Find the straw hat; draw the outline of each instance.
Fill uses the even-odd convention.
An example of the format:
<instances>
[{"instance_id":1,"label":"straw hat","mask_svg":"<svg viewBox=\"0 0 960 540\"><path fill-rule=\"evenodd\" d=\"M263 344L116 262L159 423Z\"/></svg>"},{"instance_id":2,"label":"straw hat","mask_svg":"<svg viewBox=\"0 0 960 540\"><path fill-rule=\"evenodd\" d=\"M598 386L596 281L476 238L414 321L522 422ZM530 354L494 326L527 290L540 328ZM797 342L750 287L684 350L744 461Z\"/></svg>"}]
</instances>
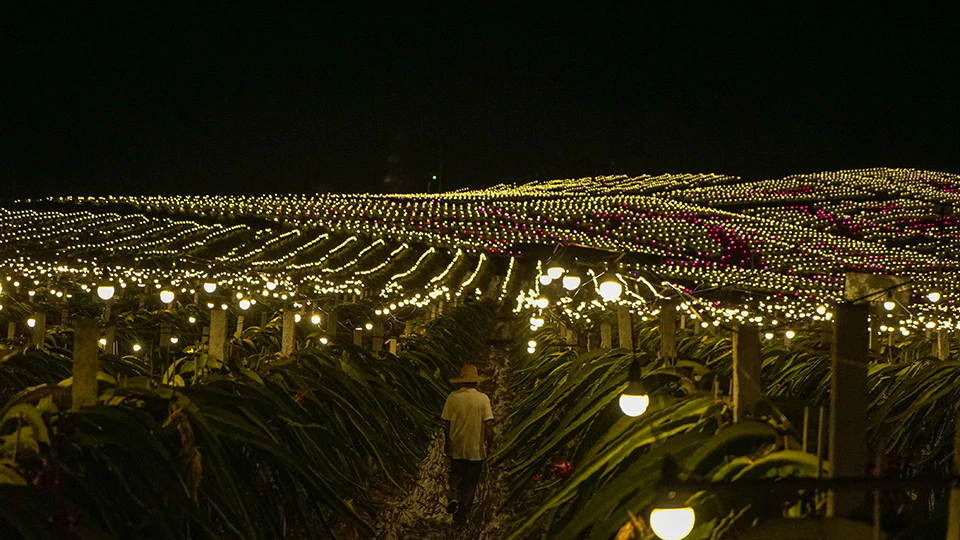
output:
<instances>
[{"instance_id":1,"label":"straw hat","mask_svg":"<svg viewBox=\"0 0 960 540\"><path fill-rule=\"evenodd\" d=\"M488 377L479 376L476 366L471 364L467 364L462 367L459 377L449 379L451 383L479 383L488 379Z\"/></svg>"}]
</instances>

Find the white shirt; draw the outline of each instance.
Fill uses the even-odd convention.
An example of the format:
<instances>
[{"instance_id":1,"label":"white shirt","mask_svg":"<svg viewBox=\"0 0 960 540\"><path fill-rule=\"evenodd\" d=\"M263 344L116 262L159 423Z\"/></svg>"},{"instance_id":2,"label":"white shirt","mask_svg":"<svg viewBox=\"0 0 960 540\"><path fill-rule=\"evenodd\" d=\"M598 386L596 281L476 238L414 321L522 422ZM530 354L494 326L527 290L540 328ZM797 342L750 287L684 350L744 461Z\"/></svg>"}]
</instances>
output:
<instances>
[{"instance_id":1,"label":"white shirt","mask_svg":"<svg viewBox=\"0 0 960 540\"><path fill-rule=\"evenodd\" d=\"M452 448L452 459L461 459L473 461L483 461L486 457L486 447L484 443L484 422L493 419L492 409L488 396L473 388L460 388L449 395L443 408L442 419L450 422L449 436Z\"/></svg>"}]
</instances>

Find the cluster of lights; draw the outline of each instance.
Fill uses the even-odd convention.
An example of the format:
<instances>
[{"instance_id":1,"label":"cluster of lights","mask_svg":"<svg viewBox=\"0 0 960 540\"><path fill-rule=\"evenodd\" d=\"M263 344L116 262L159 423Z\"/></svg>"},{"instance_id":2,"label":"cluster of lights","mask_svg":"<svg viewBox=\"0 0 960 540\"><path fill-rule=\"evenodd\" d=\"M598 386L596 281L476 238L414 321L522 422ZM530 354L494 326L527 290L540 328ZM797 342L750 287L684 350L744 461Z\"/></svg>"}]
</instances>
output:
<instances>
[{"instance_id":1,"label":"cluster of lights","mask_svg":"<svg viewBox=\"0 0 960 540\"><path fill-rule=\"evenodd\" d=\"M958 176L910 169L867 169L749 182L722 175L613 176L547 181L438 194L372 195L273 195L250 197L60 197L54 201L85 206L91 211L62 212L36 211L27 206L0 209L0 248L16 255L0 263L0 271L36 282L29 295L67 274L87 292L106 277L118 287L154 287L162 293L187 293L204 280L211 267L175 268L172 263L188 255L226 264L235 270L218 270L215 281L243 294L244 307L257 295L282 299L350 294L378 299L385 314L399 307L453 299L482 290L486 257L501 255L512 257L507 276L501 283L502 299L526 277L512 265L523 244L569 244L659 257L662 262L643 266L623 264L617 271L591 275L595 294L583 295L577 266L546 264L535 277L543 287L558 279L567 293L556 301L565 313L581 315L607 304L627 305L639 315L656 309L636 292L634 284L645 275L658 275L690 295L685 314L708 324L755 320L762 326L829 319L833 314L816 310L841 300L845 271L891 273L910 278L919 296L934 288L948 298L910 307L902 327L954 329L960 322L951 298L957 289L958 270L948 255L960 246L960 224L947 207L960 199ZM730 284L752 292L753 301L730 306L696 298L698 288L722 288ZM200 217L252 217L285 223L284 230L199 224ZM159 270L104 265L114 254L135 253L142 260L168 257ZM120 204L181 215L177 220L109 213ZM31 259L25 246L38 246L62 257L52 264ZM221 242L237 246L224 253L210 249ZM270 271L275 288L264 288L263 272ZM70 289L58 286L55 293L70 294Z\"/></svg>"}]
</instances>

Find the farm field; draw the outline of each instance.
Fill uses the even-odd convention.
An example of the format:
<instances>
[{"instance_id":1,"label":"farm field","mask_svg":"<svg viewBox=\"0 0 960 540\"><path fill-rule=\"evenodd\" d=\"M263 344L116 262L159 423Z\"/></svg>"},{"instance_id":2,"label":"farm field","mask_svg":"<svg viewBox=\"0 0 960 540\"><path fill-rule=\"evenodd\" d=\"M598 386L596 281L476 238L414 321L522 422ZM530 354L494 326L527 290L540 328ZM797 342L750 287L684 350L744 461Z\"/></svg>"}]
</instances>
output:
<instances>
[{"instance_id":1,"label":"farm field","mask_svg":"<svg viewBox=\"0 0 960 540\"><path fill-rule=\"evenodd\" d=\"M683 539L774 538L800 523L837 523L848 539L873 537L874 527L890 538L944 538L948 524L960 371L953 335L959 327L960 174L880 168L806 174L758 182L720 174L675 174L564 179L433 194L348 194L233 196L72 196L3 202L0 212L0 397L0 493L12 504L0 506L0 538L382 538L425 537L591 539L663 538L650 515L669 481L696 488L679 496L698 516ZM437 439L440 409L462 364L475 362L496 375L487 390L497 397L498 437L474 523L452 533L438 491L445 465ZM814 484L757 495L771 481L819 481L834 474L827 448L838 321L845 299L863 303L865 363L864 469L858 475L889 479L891 487L863 493L834 517L825 489ZM744 335L756 341L755 400L746 415L740 408ZM636 418L621 413L620 396L642 380L650 407ZM881 276L882 290L852 298L849 274ZM82 391L78 343L90 337L99 343Z\"/></svg>"}]
</instances>

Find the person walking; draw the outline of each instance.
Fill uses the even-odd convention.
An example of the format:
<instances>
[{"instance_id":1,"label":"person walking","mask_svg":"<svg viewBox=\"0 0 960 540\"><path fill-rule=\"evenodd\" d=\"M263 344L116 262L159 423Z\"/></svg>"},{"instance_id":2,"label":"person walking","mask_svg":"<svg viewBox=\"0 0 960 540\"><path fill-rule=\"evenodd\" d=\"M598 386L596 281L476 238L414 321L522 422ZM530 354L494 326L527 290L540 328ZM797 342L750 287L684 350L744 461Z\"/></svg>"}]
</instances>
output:
<instances>
[{"instance_id":1,"label":"person walking","mask_svg":"<svg viewBox=\"0 0 960 540\"><path fill-rule=\"evenodd\" d=\"M450 379L451 383L457 384L459 388L448 396L441 415L444 423L445 453L450 460L448 501L447 512L453 514L453 524L463 525L467 523L485 460L494 448L494 419L490 402L487 395L477 390L478 384L488 378L479 376L476 365L467 364L462 367L459 377Z\"/></svg>"}]
</instances>

